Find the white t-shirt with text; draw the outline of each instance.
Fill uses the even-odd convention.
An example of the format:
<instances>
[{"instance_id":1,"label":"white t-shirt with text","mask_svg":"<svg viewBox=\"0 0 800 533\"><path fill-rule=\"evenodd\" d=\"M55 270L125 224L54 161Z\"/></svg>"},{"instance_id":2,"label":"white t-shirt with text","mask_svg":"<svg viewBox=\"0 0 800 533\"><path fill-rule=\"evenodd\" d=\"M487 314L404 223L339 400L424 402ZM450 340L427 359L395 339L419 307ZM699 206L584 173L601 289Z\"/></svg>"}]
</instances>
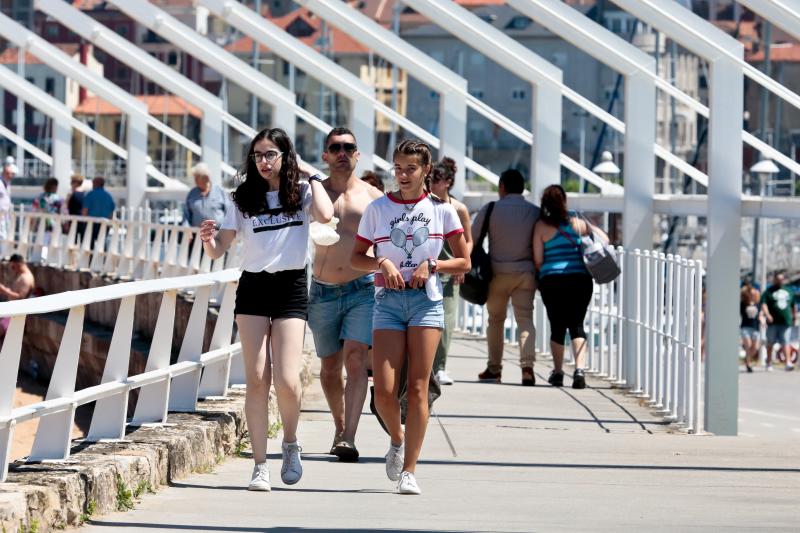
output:
<instances>
[{"instance_id":1,"label":"white t-shirt with text","mask_svg":"<svg viewBox=\"0 0 800 533\"><path fill-rule=\"evenodd\" d=\"M300 190L302 201L301 209L293 214L285 214L281 208L278 191L267 192L267 200L270 212L247 218L234 204L234 208L228 210L220 229L235 230L243 245L240 266L243 271L254 272L265 271L271 273L287 270L304 269L307 263L307 253L309 234L310 212L312 196L309 184L302 181Z\"/></svg>"},{"instance_id":2,"label":"white t-shirt with text","mask_svg":"<svg viewBox=\"0 0 800 533\"><path fill-rule=\"evenodd\" d=\"M400 200L390 193L373 201L366 209L361 219L356 238L377 247L376 256L389 259L398 269L407 282L411 281L414 272L420 264L430 258L437 259L442 249L445 239L464 231L456 211L451 204L433 200L426 194L415 200ZM433 274L426 284L426 293L432 301L442 300L442 288L438 274ZM376 291L382 290L377 276L376 278Z\"/></svg>"}]
</instances>

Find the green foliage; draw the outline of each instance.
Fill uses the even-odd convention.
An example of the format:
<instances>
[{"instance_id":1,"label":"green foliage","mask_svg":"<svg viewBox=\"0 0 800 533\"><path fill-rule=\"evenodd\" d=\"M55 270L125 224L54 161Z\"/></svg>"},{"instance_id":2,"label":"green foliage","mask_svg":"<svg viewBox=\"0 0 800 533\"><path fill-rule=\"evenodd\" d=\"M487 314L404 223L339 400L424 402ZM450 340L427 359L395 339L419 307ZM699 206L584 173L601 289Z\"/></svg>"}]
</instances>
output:
<instances>
[{"instance_id":1,"label":"green foliage","mask_svg":"<svg viewBox=\"0 0 800 533\"><path fill-rule=\"evenodd\" d=\"M234 450L234 455L241 457L245 456L245 452L247 449L249 442L249 437L246 431L242 436L237 442L236 446Z\"/></svg>"},{"instance_id":2,"label":"green foliage","mask_svg":"<svg viewBox=\"0 0 800 533\"><path fill-rule=\"evenodd\" d=\"M133 494L120 475L117 475L117 491L116 506L118 511L123 511L130 510L134 508Z\"/></svg>"},{"instance_id":3,"label":"green foliage","mask_svg":"<svg viewBox=\"0 0 800 533\"><path fill-rule=\"evenodd\" d=\"M270 424L268 428L267 433L268 438L272 439L276 438L279 432L282 428L282 421L277 421L271 424Z\"/></svg>"},{"instance_id":4,"label":"green foliage","mask_svg":"<svg viewBox=\"0 0 800 533\"><path fill-rule=\"evenodd\" d=\"M20 527L19 529L20 533L37 533L39 530L39 522L36 518L30 522L30 524L26 526L23 522L20 522ZM5 526L3 530L5 531Z\"/></svg>"},{"instance_id":5,"label":"green foliage","mask_svg":"<svg viewBox=\"0 0 800 533\"><path fill-rule=\"evenodd\" d=\"M152 494L155 492L152 487L149 480L143 480L138 483L136 488L133 493L134 498L138 499L141 495L145 492Z\"/></svg>"},{"instance_id":6,"label":"green foliage","mask_svg":"<svg viewBox=\"0 0 800 533\"><path fill-rule=\"evenodd\" d=\"M89 521L94 514L96 510L96 500L90 499L87 503L84 513L81 514L79 520L81 525L86 522Z\"/></svg>"},{"instance_id":7,"label":"green foliage","mask_svg":"<svg viewBox=\"0 0 800 533\"><path fill-rule=\"evenodd\" d=\"M566 192L571 193L575 193L579 192L580 184L579 180L575 179L567 179L563 182L563 186Z\"/></svg>"}]
</instances>

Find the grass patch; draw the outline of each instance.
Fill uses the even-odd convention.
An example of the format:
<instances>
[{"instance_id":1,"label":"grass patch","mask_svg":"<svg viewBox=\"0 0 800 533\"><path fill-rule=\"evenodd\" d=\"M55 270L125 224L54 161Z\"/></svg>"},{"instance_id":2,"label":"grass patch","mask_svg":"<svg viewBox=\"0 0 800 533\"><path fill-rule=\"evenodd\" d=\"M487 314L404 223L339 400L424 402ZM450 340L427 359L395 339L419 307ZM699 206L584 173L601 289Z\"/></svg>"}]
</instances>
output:
<instances>
[{"instance_id":1,"label":"grass patch","mask_svg":"<svg viewBox=\"0 0 800 533\"><path fill-rule=\"evenodd\" d=\"M268 438L272 439L276 438L279 432L282 428L282 421L277 421L271 424L270 424L268 428L267 433Z\"/></svg>"},{"instance_id":2,"label":"grass patch","mask_svg":"<svg viewBox=\"0 0 800 533\"><path fill-rule=\"evenodd\" d=\"M85 523L85 522L89 521L96 511L96 500L90 499L87 503L84 512L80 516L79 520L81 525Z\"/></svg>"},{"instance_id":3,"label":"grass patch","mask_svg":"<svg viewBox=\"0 0 800 533\"><path fill-rule=\"evenodd\" d=\"M244 457L249 444L249 436L246 431L242 436L237 442L234 451L234 455L240 457Z\"/></svg>"},{"instance_id":4,"label":"grass patch","mask_svg":"<svg viewBox=\"0 0 800 533\"><path fill-rule=\"evenodd\" d=\"M120 475L117 475L117 488L116 507L118 511L126 511L134 508L133 494Z\"/></svg>"}]
</instances>

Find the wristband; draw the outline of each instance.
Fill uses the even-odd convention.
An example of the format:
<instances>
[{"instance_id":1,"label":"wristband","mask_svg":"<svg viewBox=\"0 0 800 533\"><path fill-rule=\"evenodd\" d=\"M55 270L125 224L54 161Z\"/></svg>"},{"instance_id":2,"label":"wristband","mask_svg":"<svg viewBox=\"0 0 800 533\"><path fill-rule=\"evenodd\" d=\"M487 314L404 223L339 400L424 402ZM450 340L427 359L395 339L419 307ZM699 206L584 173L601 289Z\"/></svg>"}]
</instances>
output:
<instances>
[{"instance_id":1,"label":"wristband","mask_svg":"<svg viewBox=\"0 0 800 533\"><path fill-rule=\"evenodd\" d=\"M377 268L380 269L383 261L387 260L386 256L378 259L378 263Z\"/></svg>"},{"instance_id":2,"label":"wristband","mask_svg":"<svg viewBox=\"0 0 800 533\"><path fill-rule=\"evenodd\" d=\"M315 181L322 183L323 182L323 178L319 175L321 174L315 174L313 175L308 177L308 182Z\"/></svg>"}]
</instances>

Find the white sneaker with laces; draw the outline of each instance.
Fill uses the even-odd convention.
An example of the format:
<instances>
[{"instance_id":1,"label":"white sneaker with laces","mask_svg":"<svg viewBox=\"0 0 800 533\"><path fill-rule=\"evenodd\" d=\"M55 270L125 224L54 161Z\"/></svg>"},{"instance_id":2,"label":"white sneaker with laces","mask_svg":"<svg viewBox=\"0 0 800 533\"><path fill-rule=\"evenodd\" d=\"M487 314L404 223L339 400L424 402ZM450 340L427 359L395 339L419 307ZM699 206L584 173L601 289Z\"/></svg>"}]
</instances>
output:
<instances>
[{"instance_id":1,"label":"white sneaker with laces","mask_svg":"<svg viewBox=\"0 0 800 533\"><path fill-rule=\"evenodd\" d=\"M410 472L403 471L400 478L398 485L398 494L419 495L421 494L421 490L416 481L414 474Z\"/></svg>"},{"instance_id":2,"label":"white sneaker with laces","mask_svg":"<svg viewBox=\"0 0 800 533\"><path fill-rule=\"evenodd\" d=\"M297 442L292 443L282 442L282 459L281 478L284 483L288 485L296 484L302 477L303 471L300 453L302 449Z\"/></svg>"},{"instance_id":3,"label":"white sneaker with laces","mask_svg":"<svg viewBox=\"0 0 800 533\"><path fill-rule=\"evenodd\" d=\"M436 380L438 381L440 385L453 385L454 383L453 379L449 377L445 370L438 370L435 376Z\"/></svg>"},{"instance_id":4,"label":"white sneaker with laces","mask_svg":"<svg viewBox=\"0 0 800 533\"><path fill-rule=\"evenodd\" d=\"M404 461L404 444L397 446L390 443L390 447L385 456L386 464L386 473L388 478L392 481L398 481L400 478Z\"/></svg>"},{"instance_id":5,"label":"white sneaker with laces","mask_svg":"<svg viewBox=\"0 0 800 533\"><path fill-rule=\"evenodd\" d=\"M271 491L270 474L268 464L267 462L263 462L254 465L252 476L247 490L256 491Z\"/></svg>"}]
</instances>

